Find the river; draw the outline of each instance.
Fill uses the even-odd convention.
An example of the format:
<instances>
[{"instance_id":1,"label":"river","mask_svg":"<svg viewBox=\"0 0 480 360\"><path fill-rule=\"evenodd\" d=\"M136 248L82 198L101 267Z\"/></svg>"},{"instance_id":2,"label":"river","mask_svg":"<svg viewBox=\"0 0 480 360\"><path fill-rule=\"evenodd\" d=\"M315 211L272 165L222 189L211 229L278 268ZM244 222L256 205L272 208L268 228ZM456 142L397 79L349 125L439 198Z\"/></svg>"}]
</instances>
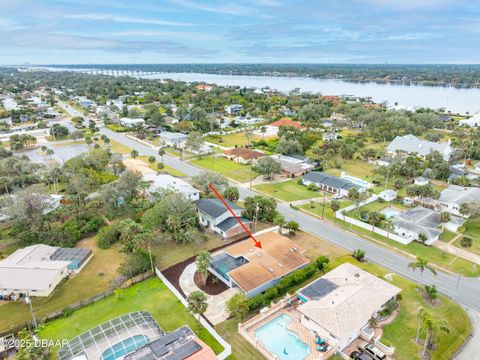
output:
<instances>
[{"instance_id":1,"label":"river","mask_svg":"<svg viewBox=\"0 0 480 360\"><path fill-rule=\"evenodd\" d=\"M386 101L388 105L393 107L396 102L399 108L405 108L414 109L420 107L426 107L434 109L444 108L454 113L466 114L465 113L473 114L480 110L480 88L463 89L448 87L413 85L366 83L356 83L339 80L331 80L297 77L249 76L237 76L196 73L161 73L150 75L145 75L141 77L151 79L170 79L189 82L202 82L220 85L232 85L236 86L262 88L267 87L285 92L298 88L303 92L321 93L325 95L351 95L361 97L370 97L376 102L381 103Z\"/></svg>"}]
</instances>

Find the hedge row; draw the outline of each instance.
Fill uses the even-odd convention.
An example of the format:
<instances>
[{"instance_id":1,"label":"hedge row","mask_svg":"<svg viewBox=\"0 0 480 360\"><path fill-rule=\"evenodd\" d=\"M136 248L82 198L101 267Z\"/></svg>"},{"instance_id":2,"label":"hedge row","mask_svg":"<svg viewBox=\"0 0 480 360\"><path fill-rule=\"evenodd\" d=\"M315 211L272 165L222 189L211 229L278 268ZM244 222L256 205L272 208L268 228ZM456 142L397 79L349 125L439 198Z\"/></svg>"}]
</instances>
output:
<instances>
[{"instance_id":1,"label":"hedge row","mask_svg":"<svg viewBox=\"0 0 480 360\"><path fill-rule=\"evenodd\" d=\"M314 262L303 268L298 270L287 276L280 281L274 286L267 290L262 294L257 295L250 299L248 301L249 310L252 311L268 305L274 300L283 296L289 292L295 287L302 283L306 280L313 277L318 271L323 272L329 262L328 258L324 256L320 256Z\"/></svg>"}]
</instances>

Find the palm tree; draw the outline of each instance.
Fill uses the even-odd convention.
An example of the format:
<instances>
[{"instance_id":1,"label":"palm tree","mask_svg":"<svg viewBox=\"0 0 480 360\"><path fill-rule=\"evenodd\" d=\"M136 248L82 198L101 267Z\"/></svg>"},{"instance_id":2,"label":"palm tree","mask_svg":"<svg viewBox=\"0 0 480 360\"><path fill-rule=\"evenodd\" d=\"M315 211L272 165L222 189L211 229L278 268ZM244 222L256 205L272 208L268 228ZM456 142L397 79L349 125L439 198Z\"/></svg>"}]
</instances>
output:
<instances>
[{"instance_id":1,"label":"palm tree","mask_svg":"<svg viewBox=\"0 0 480 360\"><path fill-rule=\"evenodd\" d=\"M435 299L439 298L438 297L438 293L435 285L430 285L432 286L426 285L425 286L425 292L430 300L431 303L433 303Z\"/></svg>"},{"instance_id":2,"label":"palm tree","mask_svg":"<svg viewBox=\"0 0 480 360\"><path fill-rule=\"evenodd\" d=\"M280 235L282 232L282 230L285 225L286 221L285 217L279 213L277 213L273 219L274 226L275 225L279 227L278 232Z\"/></svg>"},{"instance_id":3,"label":"palm tree","mask_svg":"<svg viewBox=\"0 0 480 360\"><path fill-rule=\"evenodd\" d=\"M148 251L150 260L151 269L152 273L154 273L154 269L153 258L151 250L151 245L154 241L153 233L149 230L145 230L137 234L133 237L132 242L133 243L135 248L142 248Z\"/></svg>"},{"instance_id":4,"label":"palm tree","mask_svg":"<svg viewBox=\"0 0 480 360\"><path fill-rule=\"evenodd\" d=\"M417 257L416 261L408 264L408 268L411 268L414 272L417 268L420 269L420 284L423 285L423 274L425 270L429 270L432 274L436 276L437 274L436 270L428 264L428 260L424 258L418 257Z\"/></svg>"},{"instance_id":5,"label":"palm tree","mask_svg":"<svg viewBox=\"0 0 480 360\"><path fill-rule=\"evenodd\" d=\"M390 235L390 234L394 229L394 225L393 218L389 217L390 218L386 218L383 223L384 227L384 228L387 232L387 239L389 239Z\"/></svg>"},{"instance_id":6,"label":"palm tree","mask_svg":"<svg viewBox=\"0 0 480 360\"><path fill-rule=\"evenodd\" d=\"M203 284L205 285L207 281L208 275L208 268L210 264L211 255L208 251L204 250L199 253L196 258L196 265L198 273L201 275Z\"/></svg>"},{"instance_id":7,"label":"palm tree","mask_svg":"<svg viewBox=\"0 0 480 360\"><path fill-rule=\"evenodd\" d=\"M191 292L187 299L188 305L188 309L192 314L197 316L198 323L200 326L200 317L207 309L208 305L206 301L207 297L205 293L199 290L198 290Z\"/></svg>"},{"instance_id":8,"label":"palm tree","mask_svg":"<svg viewBox=\"0 0 480 360\"><path fill-rule=\"evenodd\" d=\"M424 325L427 331L422 354L422 359L425 358L427 347L431 347L437 342L440 331L447 333L449 333L450 329L445 321L440 321L437 319L433 318L431 314L427 313L424 318Z\"/></svg>"},{"instance_id":9,"label":"palm tree","mask_svg":"<svg viewBox=\"0 0 480 360\"><path fill-rule=\"evenodd\" d=\"M165 151L163 148L160 148L158 151L158 155L161 156L162 165L164 163L164 159Z\"/></svg>"},{"instance_id":10,"label":"palm tree","mask_svg":"<svg viewBox=\"0 0 480 360\"><path fill-rule=\"evenodd\" d=\"M420 333L421 328L424 317L426 313L424 308L419 308L418 311L417 315L418 323L416 335L415 339L415 343L418 344Z\"/></svg>"}]
</instances>

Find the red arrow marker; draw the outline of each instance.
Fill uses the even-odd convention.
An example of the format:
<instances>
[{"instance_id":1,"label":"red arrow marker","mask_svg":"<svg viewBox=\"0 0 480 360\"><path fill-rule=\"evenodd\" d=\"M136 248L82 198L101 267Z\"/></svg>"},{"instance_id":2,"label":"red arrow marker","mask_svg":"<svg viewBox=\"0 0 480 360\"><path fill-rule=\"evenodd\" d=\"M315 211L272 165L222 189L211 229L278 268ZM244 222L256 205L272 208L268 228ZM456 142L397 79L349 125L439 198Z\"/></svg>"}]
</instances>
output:
<instances>
[{"instance_id":1,"label":"red arrow marker","mask_svg":"<svg viewBox=\"0 0 480 360\"><path fill-rule=\"evenodd\" d=\"M262 248L261 242L256 240L255 238L250 231L238 217L233 211L226 201L224 199L220 194L214 187L214 186L209 183L208 185L215 194L222 202L225 206L227 208L237 221L247 233L254 242L256 247L261 248Z\"/></svg>"}]
</instances>

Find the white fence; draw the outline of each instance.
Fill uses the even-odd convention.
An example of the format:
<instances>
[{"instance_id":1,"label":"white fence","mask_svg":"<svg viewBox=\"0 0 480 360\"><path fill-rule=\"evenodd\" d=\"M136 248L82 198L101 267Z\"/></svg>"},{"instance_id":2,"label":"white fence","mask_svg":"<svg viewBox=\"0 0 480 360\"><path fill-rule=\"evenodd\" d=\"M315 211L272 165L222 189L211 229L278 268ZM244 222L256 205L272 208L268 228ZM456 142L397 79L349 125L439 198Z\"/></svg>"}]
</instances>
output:
<instances>
[{"instance_id":1,"label":"white fence","mask_svg":"<svg viewBox=\"0 0 480 360\"><path fill-rule=\"evenodd\" d=\"M373 227L369 224L359 220L355 219L343 214L356 209L356 205L351 205L336 212L335 213L335 217L344 221L351 224L373 232L390 239L401 243L405 245L409 244L413 240L402 237L396 234L377 227ZM373 202L379 198L375 195L368 199L363 202L361 202L359 206L363 206L364 205Z\"/></svg>"},{"instance_id":2,"label":"white fence","mask_svg":"<svg viewBox=\"0 0 480 360\"><path fill-rule=\"evenodd\" d=\"M207 321L200 315L200 322L202 326L206 328L209 333L224 347L224 351L218 355L217 354L218 359L223 360L230 356L232 352L231 349L231 345L225 341ZM188 308L188 303L186 299L182 295L168 280L160 271L158 268L155 268L155 273L169 289L181 302L184 306Z\"/></svg>"}]
</instances>

